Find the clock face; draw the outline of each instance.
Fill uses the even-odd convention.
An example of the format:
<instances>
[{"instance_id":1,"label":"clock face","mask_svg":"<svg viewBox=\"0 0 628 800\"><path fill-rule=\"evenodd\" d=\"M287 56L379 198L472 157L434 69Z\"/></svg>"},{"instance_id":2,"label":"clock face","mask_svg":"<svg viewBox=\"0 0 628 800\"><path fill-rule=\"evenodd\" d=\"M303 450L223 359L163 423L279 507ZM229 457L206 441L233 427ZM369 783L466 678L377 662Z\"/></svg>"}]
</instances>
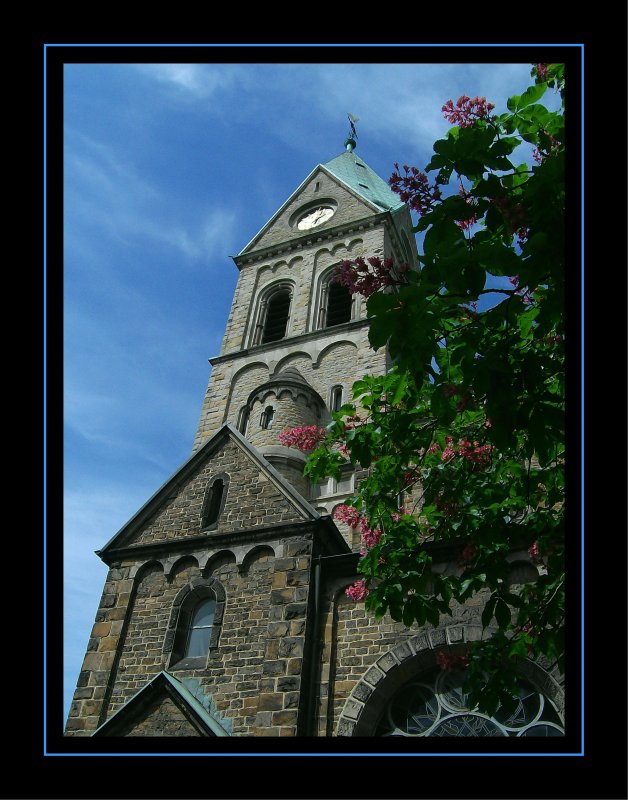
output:
<instances>
[{"instance_id":1,"label":"clock face","mask_svg":"<svg viewBox=\"0 0 628 800\"><path fill-rule=\"evenodd\" d=\"M297 223L297 228L301 230L307 230L322 224L330 219L335 212L335 209L330 206L319 206L303 214Z\"/></svg>"}]
</instances>

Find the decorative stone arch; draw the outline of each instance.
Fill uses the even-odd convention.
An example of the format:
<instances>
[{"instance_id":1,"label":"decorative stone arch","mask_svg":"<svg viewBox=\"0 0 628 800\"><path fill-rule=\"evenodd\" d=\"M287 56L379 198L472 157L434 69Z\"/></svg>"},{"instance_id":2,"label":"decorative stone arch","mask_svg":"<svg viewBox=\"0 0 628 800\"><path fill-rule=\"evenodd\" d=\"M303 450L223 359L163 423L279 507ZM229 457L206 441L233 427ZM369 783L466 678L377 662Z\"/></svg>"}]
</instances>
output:
<instances>
[{"instance_id":1,"label":"decorative stone arch","mask_svg":"<svg viewBox=\"0 0 628 800\"><path fill-rule=\"evenodd\" d=\"M273 376L284 371L290 367L294 366L295 369L299 370L306 368L311 368L313 359L312 354L309 350L304 349L292 351L287 355L279 359L274 366L273 372ZM304 365L299 363L302 358L307 363Z\"/></svg>"},{"instance_id":2,"label":"decorative stone arch","mask_svg":"<svg viewBox=\"0 0 628 800\"><path fill-rule=\"evenodd\" d=\"M213 572L220 570L221 567L236 564L236 556L232 550L221 550L210 555L202 571L205 578L211 577Z\"/></svg>"},{"instance_id":3,"label":"decorative stone arch","mask_svg":"<svg viewBox=\"0 0 628 800\"><path fill-rule=\"evenodd\" d=\"M173 602L163 646L163 652L169 668L187 668L191 666L203 666L198 664L189 665L182 663L184 648L192 614L198 603L206 598L214 597L216 603L209 646L209 650L215 649L218 645L226 602L226 592L220 581L216 577L194 578L178 592Z\"/></svg>"},{"instance_id":4,"label":"decorative stone arch","mask_svg":"<svg viewBox=\"0 0 628 800\"><path fill-rule=\"evenodd\" d=\"M134 588L136 588L152 566L159 566L164 573L167 573L166 565L167 563L165 559L150 558L152 559L132 566L129 571L129 578L134 580Z\"/></svg>"},{"instance_id":5,"label":"decorative stone arch","mask_svg":"<svg viewBox=\"0 0 628 800\"><path fill-rule=\"evenodd\" d=\"M318 368L331 351L343 345L347 345L357 351L358 349L358 344L350 338L342 338L333 342L321 349L316 358L314 365L315 368Z\"/></svg>"},{"instance_id":6,"label":"decorative stone arch","mask_svg":"<svg viewBox=\"0 0 628 800\"><path fill-rule=\"evenodd\" d=\"M482 634L481 625L452 625L423 633L400 642L379 658L356 684L346 701L339 719L336 732L336 736L371 736L386 705L400 687L415 676L436 666L436 651L445 646L453 654L465 652L467 643L479 640ZM521 672L537 690L553 702L560 716L564 718L564 693L557 681L539 665L527 659L520 659Z\"/></svg>"},{"instance_id":7,"label":"decorative stone arch","mask_svg":"<svg viewBox=\"0 0 628 800\"><path fill-rule=\"evenodd\" d=\"M193 553L184 553L165 562L164 567L164 571L169 582L172 582L176 576L176 571L188 561L190 565L195 564L198 569L200 567L198 557Z\"/></svg>"},{"instance_id":8,"label":"decorative stone arch","mask_svg":"<svg viewBox=\"0 0 628 800\"><path fill-rule=\"evenodd\" d=\"M240 572L244 574L246 573L259 562L265 561L276 558L275 550L270 545L257 545L250 549L245 556L240 567Z\"/></svg>"}]
</instances>

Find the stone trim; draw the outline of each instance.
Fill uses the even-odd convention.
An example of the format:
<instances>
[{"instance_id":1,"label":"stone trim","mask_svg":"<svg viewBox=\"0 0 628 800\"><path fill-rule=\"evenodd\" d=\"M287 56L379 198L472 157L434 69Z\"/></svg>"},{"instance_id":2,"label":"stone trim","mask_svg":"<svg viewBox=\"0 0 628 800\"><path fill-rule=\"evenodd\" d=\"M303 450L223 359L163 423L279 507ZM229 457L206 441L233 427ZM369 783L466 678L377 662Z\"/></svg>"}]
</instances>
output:
<instances>
[{"instance_id":1,"label":"stone trim","mask_svg":"<svg viewBox=\"0 0 628 800\"><path fill-rule=\"evenodd\" d=\"M351 736L370 735L368 731L376 721L380 706L367 708L368 702L385 679L398 669L410 671L412 661L421 660L416 666L420 669L434 665L434 652L437 648L449 645L459 646L481 639L482 629L480 625L467 625L452 625L442 628L437 628L415 636L399 643L385 653L369 668L358 682L347 699L338 721L336 736ZM521 671L537 689L555 703L561 717L564 715L564 692L556 680L539 665L527 659L521 659Z\"/></svg>"}]
</instances>

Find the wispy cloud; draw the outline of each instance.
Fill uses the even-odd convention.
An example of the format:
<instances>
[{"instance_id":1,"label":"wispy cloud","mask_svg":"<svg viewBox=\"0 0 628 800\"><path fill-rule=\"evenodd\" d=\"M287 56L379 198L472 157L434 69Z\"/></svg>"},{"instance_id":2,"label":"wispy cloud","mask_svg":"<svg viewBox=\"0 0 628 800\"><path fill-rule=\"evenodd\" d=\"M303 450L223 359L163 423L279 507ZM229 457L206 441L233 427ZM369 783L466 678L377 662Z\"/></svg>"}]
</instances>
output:
<instances>
[{"instance_id":1,"label":"wispy cloud","mask_svg":"<svg viewBox=\"0 0 628 800\"><path fill-rule=\"evenodd\" d=\"M251 81L251 71L244 65L218 64L214 65L186 63L184 64L150 64L136 65L141 74L169 87L176 89L183 95L198 99L207 99L219 91L231 89L236 85L243 87Z\"/></svg>"}]
</instances>

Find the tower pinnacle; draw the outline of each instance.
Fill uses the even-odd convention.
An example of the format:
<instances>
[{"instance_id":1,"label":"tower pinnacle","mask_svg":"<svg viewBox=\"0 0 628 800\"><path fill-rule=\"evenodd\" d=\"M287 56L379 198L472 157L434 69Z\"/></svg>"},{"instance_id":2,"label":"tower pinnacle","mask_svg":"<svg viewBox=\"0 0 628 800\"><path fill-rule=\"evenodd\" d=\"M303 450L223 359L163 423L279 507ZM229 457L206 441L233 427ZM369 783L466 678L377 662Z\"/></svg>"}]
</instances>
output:
<instances>
[{"instance_id":1,"label":"tower pinnacle","mask_svg":"<svg viewBox=\"0 0 628 800\"><path fill-rule=\"evenodd\" d=\"M355 127L355 123L359 121L359 117L357 117L350 113L348 113L348 116L350 127L348 138L346 139L344 144L347 151L352 152L357 146L357 132Z\"/></svg>"}]
</instances>

